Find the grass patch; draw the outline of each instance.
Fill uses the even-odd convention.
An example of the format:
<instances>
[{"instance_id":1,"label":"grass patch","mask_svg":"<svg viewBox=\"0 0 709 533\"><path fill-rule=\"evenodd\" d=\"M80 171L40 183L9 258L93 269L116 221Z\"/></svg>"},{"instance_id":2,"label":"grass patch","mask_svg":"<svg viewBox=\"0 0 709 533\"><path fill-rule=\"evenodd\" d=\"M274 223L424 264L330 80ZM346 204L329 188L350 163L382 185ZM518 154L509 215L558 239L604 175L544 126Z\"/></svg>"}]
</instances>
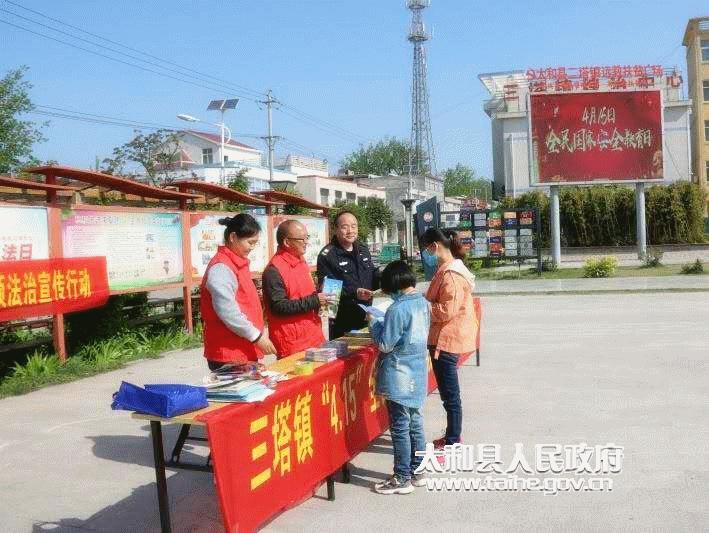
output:
<instances>
[{"instance_id":1,"label":"grass patch","mask_svg":"<svg viewBox=\"0 0 709 533\"><path fill-rule=\"evenodd\" d=\"M110 338L83 346L62 365L56 354L49 354L44 350L36 350L24 364L16 363L11 372L0 384L0 398L26 393L48 385L64 383L123 367L128 362L145 358L157 358L167 351L197 347L202 343L202 329L196 329L194 334L190 335L180 328L173 328L154 332L149 329L120 334Z\"/></svg>"}]
</instances>

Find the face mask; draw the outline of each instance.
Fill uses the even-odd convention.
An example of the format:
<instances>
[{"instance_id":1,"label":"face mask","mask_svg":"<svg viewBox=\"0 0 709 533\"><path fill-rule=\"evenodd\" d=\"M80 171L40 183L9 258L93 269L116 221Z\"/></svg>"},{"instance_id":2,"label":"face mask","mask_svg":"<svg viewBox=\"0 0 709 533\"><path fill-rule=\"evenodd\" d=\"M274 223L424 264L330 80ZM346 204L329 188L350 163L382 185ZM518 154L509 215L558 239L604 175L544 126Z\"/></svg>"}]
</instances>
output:
<instances>
[{"instance_id":1,"label":"face mask","mask_svg":"<svg viewBox=\"0 0 709 533\"><path fill-rule=\"evenodd\" d=\"M438 257L434 254L425 249L422 253L422 259L425 265L431 268L436 268L438 265Z\"/></svg>"}]
</instances>

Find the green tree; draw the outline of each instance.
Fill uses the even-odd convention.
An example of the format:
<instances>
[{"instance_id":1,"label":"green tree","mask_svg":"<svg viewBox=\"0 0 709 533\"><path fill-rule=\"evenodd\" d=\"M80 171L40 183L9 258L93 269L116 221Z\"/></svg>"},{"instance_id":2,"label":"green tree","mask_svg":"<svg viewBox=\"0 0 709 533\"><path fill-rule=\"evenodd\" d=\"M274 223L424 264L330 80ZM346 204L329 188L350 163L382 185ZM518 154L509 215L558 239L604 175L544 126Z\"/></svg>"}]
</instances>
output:
<instances>
[{"instance_id":1,"label":"green tree","mask_svg":"<svg viewBox=\"0 0 709 533\"><path fill-rule=\"evenodd\" d=\"M126 162L135 162L142 166L150 182L154 185L171 182L170 173L174 169L179 160L180 145L179 147L180 133L169 130L161 129L149 134L144 134L138 130L134 131L135 137L127 143L113 149L112 157L104 159L102 163L102 170L114 174L123 174Z\"/></svg>"},{"instance_id":2,"label":"green tree","mask_svg":"<svg viewBox=\"0 0 709 533\"><path fill-rule=\"evenodd\" d=\"M485 178L477 177L475 170L470 167L458 163L455 167L447 169L444 173L444 192L446 197L450 197L461 196L466 197L475 196L484 199L490 199L492 196L492 182Z\"/></svg>"},{"instance_id":3,"label":"green tree","mask_svg":"<svg viewBox=\"0 0 709 533\"><path fill-rule=\"evenodd\" d=\"M393 223L393 212L383 199L375 197L371 197L364 200L363 206L369 225L372 229L377 228L382 229L391 227Z\"/></svg>"},{"instance_id":4,"label":"green tree","mask_svg":"<svg viewBox=\"0 0 709 533\"><path fill-rule=\"evenodd\" d=\"M409 142L395 138L386 138L375 143L370 143L367 147L362 146L356 151L345 157L341 162L342 169L358 174L364 174L387 175L393 173L400 175L407 174L409 166L409 158L412 151Z\"/></svg>"},{"instance_id":5,"label":"green tree","mask_svg":"<svg viewBox=\"0 0 709 533\"><path fill-rule=\"evenodd\" d=\"M332 229L334 232L335 226L334 222L337 216L344 211L349 211L354 214L358 221L358 235L360 240L365 241L369 236L372 230L370 225L368 216L365 208L355 203L349 203L341 200L337 201L329 213L330 223Z\"/></svg>"},{"instance_id":6,"label":"green tree","mask_svg":"<svg viewBox=\"0 0 709 533\"><path fill-rule=\"evenodd\" d=\"M28 68L24 66L14 70L10 70L4 78L0 79L0 174L17 173L22 167L39 163L37 159L32 156L32 148L34 144L45 140L40 129L31 121L21 120L20 115L31 112L34 108L28 93L32 86L29 82L22 80Z\"/></svg>"},{"instance_id":7,"label":"green tree","mask_svg":"<svg viewBox=\"0 0 709 533\"><path fill-rule=\"evenodd\" d=\"M232 174L225 176L226 181L226 185L228 188L238 192L245 193L249 193L249 187L248 178L246 177L247 169L243 168ZM236 202L224 202L224 208L228 211L234 211L241 212L245 210L246 205Z\"/></svg>"}]
</instances>

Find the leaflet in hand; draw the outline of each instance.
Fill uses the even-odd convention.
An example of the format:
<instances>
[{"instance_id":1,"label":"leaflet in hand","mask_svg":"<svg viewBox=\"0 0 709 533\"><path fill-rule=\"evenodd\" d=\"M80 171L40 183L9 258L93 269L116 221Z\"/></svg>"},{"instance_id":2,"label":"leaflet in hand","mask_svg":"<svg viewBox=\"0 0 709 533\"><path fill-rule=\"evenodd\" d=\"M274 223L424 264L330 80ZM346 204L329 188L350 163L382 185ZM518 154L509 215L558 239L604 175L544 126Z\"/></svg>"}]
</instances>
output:
<instances>
[{"instance_id":1,"label":"leaflet in hand","mask_svg":"<svg viewBox=\"0 0 709 533\"><path fill-rule=\"evenodd\" d=\"M376 307L372 306L367 306L362 304L358 304L360 308L361 308L367 313L371 315L374 319L379 320L384 320L385 312Z\"/></svg>"},{"instance_id":2,"label":"leaflet in hand","mask_svg":"<svg viewBox=\"0 0 709 533\"><path fill-rule=\"evenodd\" d=\"M336 316L338 311L341 293L343 286L343 281L325 277L323 282L322 291L323 294L335 296L334 301L327 305L327 317L334 319Z\"/></svg>"}]
</instances>

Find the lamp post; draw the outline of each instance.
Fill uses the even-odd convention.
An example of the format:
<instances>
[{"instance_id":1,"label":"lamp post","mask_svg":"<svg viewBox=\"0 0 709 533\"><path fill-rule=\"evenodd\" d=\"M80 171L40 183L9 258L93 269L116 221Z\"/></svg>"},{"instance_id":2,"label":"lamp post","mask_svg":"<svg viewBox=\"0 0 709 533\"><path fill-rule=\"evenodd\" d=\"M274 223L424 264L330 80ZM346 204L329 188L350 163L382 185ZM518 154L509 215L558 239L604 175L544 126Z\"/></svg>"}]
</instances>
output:
<instances>
[{"instance_id":1,"label":"lamp post","mask_svg":"<svg viewBox=\"0 0 709 533\"><path fill-rule=\"evenodd\" d=\"M223 100L212 100L206 110L219 110L221 113L221 123L214 123L208 122L187 114L178 114L176 118L189 122L196 122L208 124L218 127L221 135L220 152L220 185L225 187L225 169L224 152L225 144L231 141L232 137L231 130L225 125L224 116L227 109L234 109L238 103L238 99L227 99ZM225 130L228 134L228 137L225 141Z\"/></svg>"}]
</instances>

